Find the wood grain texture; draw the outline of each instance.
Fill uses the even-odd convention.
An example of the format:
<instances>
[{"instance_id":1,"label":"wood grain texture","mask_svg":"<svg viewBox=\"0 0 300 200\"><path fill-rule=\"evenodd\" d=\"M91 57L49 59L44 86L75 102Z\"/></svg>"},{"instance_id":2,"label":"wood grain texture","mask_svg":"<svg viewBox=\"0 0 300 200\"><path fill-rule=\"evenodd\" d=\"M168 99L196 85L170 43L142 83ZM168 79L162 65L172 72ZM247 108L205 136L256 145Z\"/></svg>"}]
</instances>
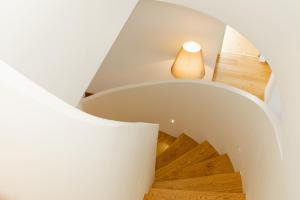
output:
<instances>
[{"instance_id":1,"label":"wood grain texture","mask_svg":"<svg viewBox=\"0 0 300 200\"><path fill-rule=\"evenodd\" d=\"M239 173L231 173L227 174L221 174L196 178L186 179L181 179L169 181L160 182L156 182L153 184L153 188L167 189L180 190L204 191L215 192L220 192L239 193L243 193L242 182L241 177Z\"/></svg>"},{"instance_id":2,"label":"wood grain texture","mask_svg":"<svg viewBox=\"0 0 300 200\"><path fill-rule=\"evenodd\" d=\"M165 166L157 170L155 176L156 181L160 181L167 180L176 179L177 176L178 178L178 173L183 169L188 166L191 166L197 163L203 162L204 161L213 157L219 156L219 155L213 146L208 143L210 142L205 141L186 153L181 156L177 159Z\"/></svg>"},{"instance_id":3,"label":"wood grain texture","mask_svg":"<svg viewBox=\"0 0 300 200\"><path fill-rule=\"evenodd\" d=\"M160 131L159 130L159 134L157 143L157 147L156 156L158 156L168 148L169 148L169 147L176 139L176 138L164 132Z\"/></svg>"},{"instance_id":4,"label":"wood grain texture","mask_svg":"<svg viewBox=\"0 0 300 200\"><path fill-rule=\"evenodd\" d=\"M153 189L149 190L151 191L145 196L145 200L245 200L245 195L241 193L230 193L210 192L189 191L178 190L158 189Z\"/></svg>"},{"instance_id":5,"label":"wood grain texture","mask_svg":"<svg viewBox=\"0 0 300 200\"><path fill-rule=\"evenodd\" d=\"M161 181L179 179L183 179L197 177L207 176L217 174L233 173L234 171L232 164L228 156L227 155L223 155L221 156L215 157L203 162L198 163L191 165L188 166L182 169L177 171L173 171L173 173L169 174L160 179L156 179L156 181Z\"/></svg>"},{"instance_id":6,"label":"wood grain texture","mask_svg":"<svg viewBox=\"0 0 300 200\"><path fill-rule=\"evenodd\" d=\"M186 135L185 134L181 134L174 142L174 143L170 145L168 149L158 156L156 160L156 170L164 166L165 166L174 160L175 160L187 152L194 148L198 145L198 143Z\"/></svg>"},{"instance_id":7,"label":"wood grain texture","mask_svg":"<svg viewBox=\"0 0 300 200\"><path fill-rule=\"evenodd\" d=\"M233 54L226 53L222 53L218 58L214 74L213 81L223 83L240 89L248 92L254 95L263 100L264 98L265 89L269 80L271 74L271 70L268 64L266 63L259 62L259 59L255 57L245 56Z\"/></svg>"}]
</instances>

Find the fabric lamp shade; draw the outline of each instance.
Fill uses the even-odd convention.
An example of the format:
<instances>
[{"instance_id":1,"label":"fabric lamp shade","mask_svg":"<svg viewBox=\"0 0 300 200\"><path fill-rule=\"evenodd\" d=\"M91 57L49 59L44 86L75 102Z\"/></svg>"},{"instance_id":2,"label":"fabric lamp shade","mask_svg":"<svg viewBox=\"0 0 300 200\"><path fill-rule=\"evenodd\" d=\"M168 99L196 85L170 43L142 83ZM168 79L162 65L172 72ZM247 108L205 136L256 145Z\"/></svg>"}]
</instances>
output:
<instances>
[{"instance_id":1,"label":"fabric lamp shade","mask_svg":"<svg viewBox=\"0 0 300 200\"><path fill-rule=\"evenodd\" d=\"M187 42L183 45L176 58L171 70L172 73L175 78L184 79L201 79L203 78L205 74L205 70L203 58L202 49L200 45L198 43L191 41L192 42Z\"/></svg>"}]
</instances>

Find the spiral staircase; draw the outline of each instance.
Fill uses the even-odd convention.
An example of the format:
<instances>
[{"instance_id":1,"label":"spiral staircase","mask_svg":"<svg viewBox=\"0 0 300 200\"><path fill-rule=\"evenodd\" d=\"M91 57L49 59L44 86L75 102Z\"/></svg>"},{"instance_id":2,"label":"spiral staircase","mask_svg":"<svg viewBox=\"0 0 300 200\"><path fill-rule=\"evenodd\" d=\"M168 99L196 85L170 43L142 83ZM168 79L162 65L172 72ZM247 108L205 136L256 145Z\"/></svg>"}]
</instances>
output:
<instances>
[{"instance_id":1,"label":"spiral staircase","mask_svg":"<svg viewBox=\"0 0 300 200\"><path fill-rule=\"evenodd\" d=\"M199 144L188 136L184 134L182 134L177 138L160 131L157 146L157 150L156 167L155 180L149 192L145 195L144 200L245 200L245 195L243 192L242 180L239 172L235 172L232 164L227 154L221 156L209 142L205 141Z\"/></svg>"}]
</instances>

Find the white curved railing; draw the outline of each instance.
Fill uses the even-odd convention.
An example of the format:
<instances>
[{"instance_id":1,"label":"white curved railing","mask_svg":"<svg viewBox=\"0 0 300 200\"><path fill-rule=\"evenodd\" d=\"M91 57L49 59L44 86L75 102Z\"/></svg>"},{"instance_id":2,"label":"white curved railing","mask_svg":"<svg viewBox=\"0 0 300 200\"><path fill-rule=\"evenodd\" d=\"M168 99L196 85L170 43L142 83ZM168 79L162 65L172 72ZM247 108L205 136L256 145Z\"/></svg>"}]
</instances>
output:
<instances>
[{"instance_id":1,"label":"white curved railing","mask_svg":"<svg viewBox=\"0 0 300 200\"><path fill-rule=\"evenodd\" d=\"M219 84L200 81L170 81L166 82L160 82L137 85L114 89L86 98L82 103L82 108L89 113L101 117L125 121L142 121L160 124L161 129L176 136L183 132L200 142L205 139L210 141L221 153L229 153L236 169L241 171L248 200L262 200L279 198L278 194L280 190L279 185L282 173L282 161L280 149L280 135L278 124L275 120L265 104L255 97L249 94L233 88ZM176 120L174 124L170 123L172 119Z\"/></svg>"},{"instance_id":2,"label":"white curved railing","mask_svg":"<svg viewBox=\"0 0 300 200\"><path fill-rule=\"evenodd\" d=\"M126 123L100 119L82 112L65 103L47 92L19 74L4 63L0 62L0 89L1 93L0 116L0 200L23 200L27 199L34 200L84 200L88 199L93 200L105 199L110 200L124 200L142 199L152 182L154 171L156 141L158 126L153 124L137 123Z\"/></svg>"}]
</instances>

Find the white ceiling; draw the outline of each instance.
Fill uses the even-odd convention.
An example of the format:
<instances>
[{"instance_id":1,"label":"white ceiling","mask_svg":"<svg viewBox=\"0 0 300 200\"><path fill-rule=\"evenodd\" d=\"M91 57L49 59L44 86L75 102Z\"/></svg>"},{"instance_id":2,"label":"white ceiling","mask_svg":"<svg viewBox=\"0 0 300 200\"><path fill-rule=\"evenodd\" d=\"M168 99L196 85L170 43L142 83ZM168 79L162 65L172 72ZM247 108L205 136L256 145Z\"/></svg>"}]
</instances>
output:
<instances>
[{"instance_id":1,"label":"white ceiling","mask_svg":"<svg viewBox=\"0 0 300 200\"><path fill-rule=\"evenodd\" d=\"M174 59L182 44L186 41L193 40L199 42L203 48L204 58L206 66L206 75L205 79L211 79L217 56L221 50L225 29L225 24L213 18L187 8L166 3L149 0L142 0L133 12L98 71L88 89L89 92L96 93L108 89L120 86L151 81L174 79L170 72Z\"/></svg>"}]
</instances>

